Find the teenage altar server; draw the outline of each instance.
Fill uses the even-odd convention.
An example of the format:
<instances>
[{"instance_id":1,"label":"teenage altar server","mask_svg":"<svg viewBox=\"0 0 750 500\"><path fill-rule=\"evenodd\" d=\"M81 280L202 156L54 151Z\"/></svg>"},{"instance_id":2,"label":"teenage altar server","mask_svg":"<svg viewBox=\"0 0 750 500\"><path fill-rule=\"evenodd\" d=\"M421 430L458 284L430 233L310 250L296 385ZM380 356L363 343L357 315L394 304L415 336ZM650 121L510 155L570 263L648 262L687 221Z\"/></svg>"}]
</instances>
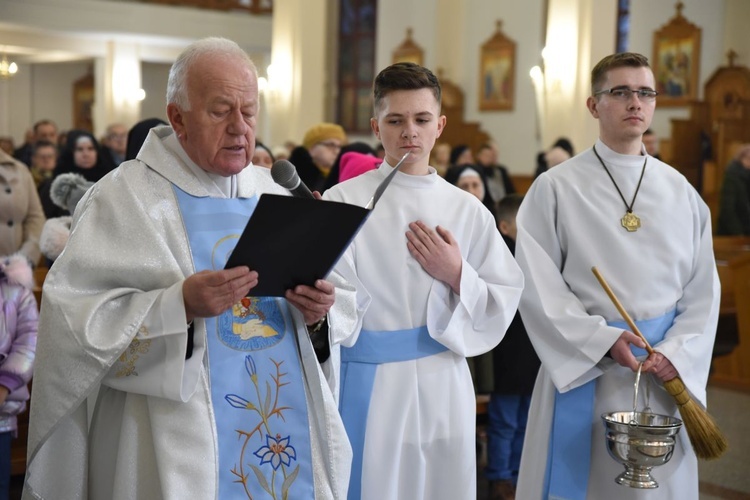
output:
<instances>
[{"instance_id":1,"label":"teenage altar server","mask_svg":"<svg viewBox=\"0 0 750 500\"><path fill-rule=\"evenodd\" d=\"M68 243L46 278L43 295L37 369L34 378L25 497L40 499L237 499L244 498L342 499L346 494L352 453L335 402L337 361L335 347L322 368L311 345L310 334L354 328L354 292L334 287L336 276L287 291L286 298L246 296L264 276L244 266L224 270L224 264L263 192L284 192L272 182L267 170L252 165L258 107L257 75L253 63L235 42L210 37L193 43L176 59L169 76L167 113L172 126L152 129L136 159L126 162L90 188L77 207Z\"/></svg>"},{"instance_id":2,"label":"teenage altar server","mask_svg":"<svg viewBox=\"0 0 750 500\"><path fill-rule=\"evenodd\" d=\"M475 196L445 182L428 163L432 147L443 130L447 118L440 114L440 83L431 71L412 63L399 63L386 68L375 78L373 131L386 150L385 160L379 168L331 188L324 197L363 206L405 153L410 153L337 268L363 294L359 302L372 301L362 318L363 328L352 335L335 339L342 343L341 412L354 452L349 499L467 499L476 497L475 400L471 377L465 358L489 351L500 341L515 312L523 285L523 276L496 229L493 216Z\"/></svg>"},{"instance_id":3,"label":"teenage altar server","mask_svg":"<svg viewBox=\"0 0 750 500\"><path fill-rule=\"evenodd\" d=\"M599 123L599 138L591 148L540 176L528 191L518 215L517 258L527 279L520 310L529 335L542 362L532 399L516 498L617 499L665 498L698 499L698 462L683 428L670 461L652 471L660 487L657 491L625 487L614 482L624 468L607 454L602 413L633 410L634 384L639 363L643 361L642 371L650 375L642 380L638 410L645 406L644 395L650 392L650 409L655 413L679 417L678 407L660 383L679 375L695 399L706 404L706 387L718 315L720 290L712 248L711 216L697 192L678 171L646 153L641 137L651 123L657 98L654 76L645 57L630 52L607 56L591 70L592 95L586 100L589 111ZM656 352L647 358L643 343L628 328L590 269L596 265Z\"/></svg>"}]
</instances>

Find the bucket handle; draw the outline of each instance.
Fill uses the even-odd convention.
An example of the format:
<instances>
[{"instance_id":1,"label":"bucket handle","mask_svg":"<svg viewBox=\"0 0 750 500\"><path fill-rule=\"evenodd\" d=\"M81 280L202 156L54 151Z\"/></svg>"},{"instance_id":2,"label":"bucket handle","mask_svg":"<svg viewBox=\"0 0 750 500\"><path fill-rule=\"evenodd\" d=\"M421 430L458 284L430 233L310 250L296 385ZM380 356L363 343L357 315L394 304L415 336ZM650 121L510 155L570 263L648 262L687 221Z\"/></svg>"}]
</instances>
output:
<instances>
[{"instance_id":1,"label":"bucket handle","mask_svg":"<svg viewBox=\"0 0 750 500\"><path fill-rule=\"evenodd\" d=\"M634 385L633 411L633 415L638 412L638 394L643 362L640 362L637 369L636 374ZM649 384L647 379L645 390L645 406L643 410L645 412L651 412L650 403L650 389ZM635 419L631 419L629 423L631 425L637 425L637 421Z\"/></svg>"}]
</instances>

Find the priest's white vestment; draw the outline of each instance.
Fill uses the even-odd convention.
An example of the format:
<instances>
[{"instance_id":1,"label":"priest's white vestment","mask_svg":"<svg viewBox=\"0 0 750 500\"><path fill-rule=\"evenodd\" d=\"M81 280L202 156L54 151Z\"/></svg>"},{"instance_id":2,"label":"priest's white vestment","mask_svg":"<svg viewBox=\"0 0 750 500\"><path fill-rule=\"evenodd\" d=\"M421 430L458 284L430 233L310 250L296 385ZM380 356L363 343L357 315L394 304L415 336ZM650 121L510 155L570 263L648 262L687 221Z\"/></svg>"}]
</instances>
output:
<instances>
[{"instance_id":1,"label":"priest's white vestment","mask_svg":"<svg viewBox=\"0 0 750 500\"><path fill-rule=\"evenodd\" d=\"M217 499L217 435L211 391L211 377L221 377L221 372L208 373L205 320L195 318L193 352L187 360L188 338L182 294L182 282L196 271L173 187L195 197L217 196L214 183L181 150L169 126L152 130L136 160L124 163L90 189L77 208L69 242L49 273L44 286L28 448L30 453L23 498L157 499ZM316 499L345 498L352 452L336 406L338 349L333 346L330 359L321 367L316 359L301 312L290 306L299 351L309 422ZM233 178L217 180L231 186L238 198L249 198L267 192L286 193L274 184L267 170L250 165ZM330 335L355 328L354 290L333 274L329 279L336 284L336 303L329 313Z\"/></svg>"}]
</instances>

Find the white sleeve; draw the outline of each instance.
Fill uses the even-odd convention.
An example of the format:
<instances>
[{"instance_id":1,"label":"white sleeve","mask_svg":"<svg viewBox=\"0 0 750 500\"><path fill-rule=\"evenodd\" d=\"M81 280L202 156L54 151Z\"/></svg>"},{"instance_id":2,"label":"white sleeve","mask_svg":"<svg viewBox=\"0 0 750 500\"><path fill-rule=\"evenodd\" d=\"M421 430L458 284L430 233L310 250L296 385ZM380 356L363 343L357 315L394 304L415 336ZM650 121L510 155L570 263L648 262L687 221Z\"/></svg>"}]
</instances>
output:
<instances>
[{"instance_id":1,"label":"white sleeve","mask_svg":"<svg viewBox=\"0 0 750 500\"><path fill-rule=\"evenodd\" d=\"M707 207L695 192L693 202L694 224L693 261L692 271L689 281L684 285L682 294L676 305L677 313L673 325L666 334L663 341L653 346L655 351L662 353L674 365L690 392L706 406L706 385L709 372L719 313L721 289L715 262L710 214Z\"/></svg>"},{"instance_id":2,"label":"white sleeve","mask_svg":"<svg viewBox=\"0 0 750 500\"><path fill-rule=\"evenodd\" d=\"M489 351L501 341L515 314L524 285L523 274L494 225L494 220L488 211L470 223L476 225L471 234L475 235L468 249L462 249L463 258L460 282L460 295L456 295L446 283L435 279L429 294L427 306L427 326L432 337L453 351L464 356L475 356Z\"/></svg>"},{"instance_id":3,"label":"white sleeve","mask_svg":"<svg viewBox=\"0 0 750 500\"><path fill-rule=\"evenodd\" d=\"M557 195L553 183L547 175L536 180L526 195L517 216L518 236L516 250L516 258L526 277L526 285L521 299L520 310L523 322L536 351L558 390L564 392L579 386L601 375L604 369L598 364L621 334L623 329L609 327L601 316L591 316L577 296L573 293L562 275L563 258L564 251L560 244L557 232Z\"/></svg>"},{"instance_id":4,"label":"white sleeve","mask_svg":"<svg viewBox=\"0 0 750 500\"><path fill-rule=\"evenodd\" d=\"M122 391L160 397L183 402L187 401L196 389L205 350L205 322L199 319L195 320L193 338L194 343L191 356L187 360L188 333L182 289L183 280L162 292L149 311L138 330L137 334L103 379L103 384Z\"/></svg>"},{"instance_id":5,"label":"white sleeve","mask_svg":"<svg viewBox=\"0 0 750 500\"><path fill-rule=\"evenodd\" d=\"M353 241L347 248L337 262L331 275L334 279L329 278L337 287L335 305L330 316L329 337L332 349L332 359L334 356L333 347L340 345L350 347L356 342L363 323L363 319L371 301L371 297L357 275L355 261L356 245ZM341 202L345 202L339 190L326 190L324 199ZM338 348L335 356L338 357Z\"/></svg>"}]
</instances>

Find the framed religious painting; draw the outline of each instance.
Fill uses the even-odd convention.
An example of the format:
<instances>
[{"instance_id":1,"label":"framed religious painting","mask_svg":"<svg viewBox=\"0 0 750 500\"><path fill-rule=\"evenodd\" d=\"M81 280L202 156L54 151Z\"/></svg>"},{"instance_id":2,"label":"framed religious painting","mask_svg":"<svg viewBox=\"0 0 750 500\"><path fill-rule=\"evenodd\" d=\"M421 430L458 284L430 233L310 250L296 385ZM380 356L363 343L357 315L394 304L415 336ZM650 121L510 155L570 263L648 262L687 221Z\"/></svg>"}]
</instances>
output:
<instances>
[{"instance_id":1,"label":"framed religious painting","mask_svg":"<svg viewBox=\"0 0 750 500\"><path fill-rule=\"evenodd\" d=\"M393 64L400 62L411 62L419 65L423 65L424 55L423 49L413 41L412 36L413 32L412 28L407 28L406 39L394 50L392 60Z\"/></svg>"},{"instance_id":2,"label":"framed religious painting","mask_svg":"<svg viewBox=\"0 0 750 500\"><path fill-rule=\"evenodd\" d=\"M479 76L479 109L483 111L512 110L514 106L516 43L502 33L502 21L498 20L496 24L496 33L482 45L481 50Z\"/></svg>"},{"instance_id":3,"label":"framed religious painting","mask_svg":"<svg viewBox=\"0 0 750 500\"><path fill-rule=\"evenodd\" d=\"M654 33L653 42L653 57L651 63L656 82L656 90L660 93L657 99L659 107L670 106L683 106L698 98L700 53L701 41L701 29L687 20L682 14L683 5L680 1L676 6L677 12L676 16Z\"/></svg>"}]
</instances>

